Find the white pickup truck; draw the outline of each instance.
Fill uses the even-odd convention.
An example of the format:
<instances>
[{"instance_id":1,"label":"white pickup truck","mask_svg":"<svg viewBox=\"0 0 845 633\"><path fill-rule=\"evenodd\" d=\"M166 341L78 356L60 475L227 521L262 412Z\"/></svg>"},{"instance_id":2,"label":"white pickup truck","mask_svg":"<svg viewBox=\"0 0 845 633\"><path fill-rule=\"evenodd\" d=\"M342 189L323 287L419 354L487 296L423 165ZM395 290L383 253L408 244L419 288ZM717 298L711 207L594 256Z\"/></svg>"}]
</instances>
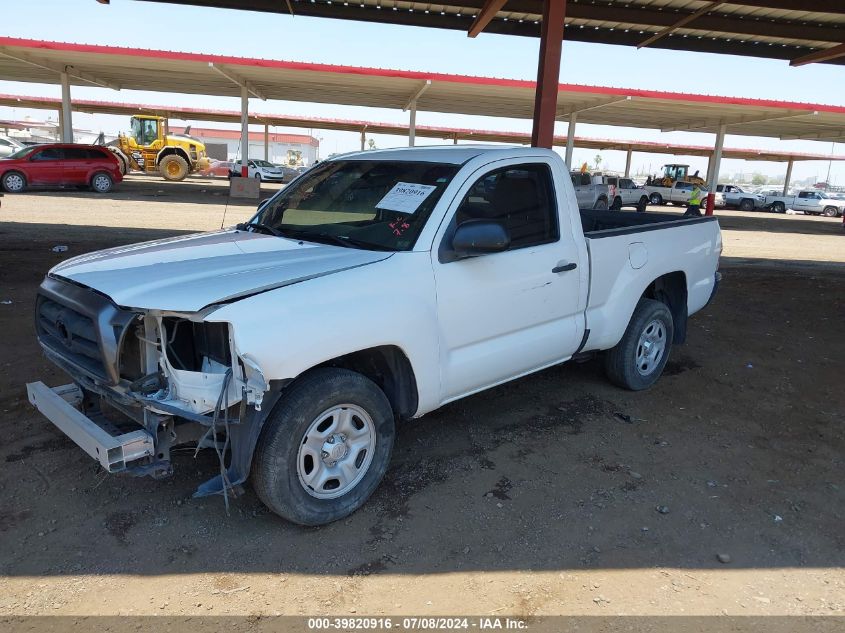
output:
<instances>
[{"instance_id":1,"label":"white pickup truck","mask_svg":"<svg viewBox=\"0 0 845 633\"><path fill-rule=\"evenodd\" d=\"M611 175L603 175L603 183L610 187L612 192L612 200L610 208L618 211L624 207L635 207L638 212L645 212L649 201L649 195L642 186L636 184L631 178Z\"/></svg>"},{"instance_id":2,"label":"white pickup truck","mask_svg":"<svg viewBox=\"0 0 845 633\"><path fill-rule=\"evenodd\" d=\"M396 421L421 416L449 402L570 359L602 352L607 375L615 385L634 390L647 389L660 377L673 345L685 341L688 317L708 304L716 289L722 240L716 218L683 218L679 215L579 210L567 168L555 152L541 149L453 146L363 152L327 159L261 205L252 220L233 228L115 248L69 259L53 268L42 282L36 302L36 332L45 355L72 377L73 383L51 389L40 382L28 384L29 401L108 471L165 476L172 472L171 449L181 443L217 451L221 473L199 487L195 495L234 494L248 477L262 501L276 513L296 523L318 525L342 518L361 506L381 481L390 460Z\"/></svg>"},{"instance_id":3,"label":"white pickup truck","mask_svg":"<svg viewBox=\"0 0 845 633\"><path fill-rule=\"evenodd\" d=\"M799 191L797 195L765 195L763 203L764 208L768 208L777 213L783 213L787 208L796 211L801 211L807 215L824 215L828 217L837 217L845 214L845 201L831 197L824 192L814 189Z\"/></svg>"},{"instance_id":4,"label":"white pickup truck","mask_svg":"<svg viewBox=\"0 0 845 633\"><path fill-rule=\"evenodd\" d=\"M685 205L689 202L690 196L694 188L693 183L686 181L676 181L672 187L659 186L655 185L645 185L644 190L648 193L650 203L654 205L662 205L668 203L680 204ZM701 187L702 195L702 204L707 195L707 191Z\"/></svg>"},{"instance_id":5,"label":"white pickup truck","mask_svg":"<svg viewBox=\"0 0 845 633\"><path fill-rule=\"evenodd\" d=\"M570 178L574 189L577 202L580 208L588 209L603 210L610 208L611 202L615 194L615 187L609 185L605 183L602 175L579 171L570 171Z\"/></svg>"}]
</instances>

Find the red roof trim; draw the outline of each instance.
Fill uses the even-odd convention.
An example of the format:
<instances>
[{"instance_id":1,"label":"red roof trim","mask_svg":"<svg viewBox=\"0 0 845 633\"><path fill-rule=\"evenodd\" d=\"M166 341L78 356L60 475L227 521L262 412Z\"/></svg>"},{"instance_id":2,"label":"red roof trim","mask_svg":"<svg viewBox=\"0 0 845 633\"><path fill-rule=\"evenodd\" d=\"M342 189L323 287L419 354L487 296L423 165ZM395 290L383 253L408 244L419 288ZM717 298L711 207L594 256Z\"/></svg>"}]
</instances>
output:
<instances>
[{"instance_id":1,"label":"red roof trim","mask_svg":"<svg viewBox=\"0 0 845 633\"><path fill-rule=\"evenodd\" d=\"M468 84L520 88L533 91L536 85L535 81L411 71L264 59L169 51L47 41L0 36L0 46L4 46L63 52L76 52L160 59L261 67L268 68L359 75L371 77L386 77ZM817 111L845 114L845 106L721 96L571 84L559 84L559 90L579 93L602 94L621 97L625 96L726 105L744 105L794 110Z\"/></svg>"}]
</instances>

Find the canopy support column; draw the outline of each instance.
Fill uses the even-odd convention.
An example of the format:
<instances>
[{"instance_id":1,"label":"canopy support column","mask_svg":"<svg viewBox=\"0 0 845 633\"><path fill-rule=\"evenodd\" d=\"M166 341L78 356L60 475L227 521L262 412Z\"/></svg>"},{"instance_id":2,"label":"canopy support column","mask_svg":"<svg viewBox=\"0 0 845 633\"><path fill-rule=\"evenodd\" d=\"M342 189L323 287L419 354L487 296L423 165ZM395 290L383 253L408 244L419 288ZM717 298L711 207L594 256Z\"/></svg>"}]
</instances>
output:
<instances>
[{"instance_id":1,"label":"canopy support column","mask_svg":"<svg viewBox=\"0 0 845 633\"><path fill-rule=\"evenodd\" d=\"M363 151L365 150L366 138L366 128L362 128L360 134L360 150Z\"/></svg>"},{"instance_id":2,"label":"canopy support column","mask_svg":"<svg viewBox=\"0 0 845 633\"><path fill-rule=\"evenodd\" d=\"M722 153L727 124L720 124L712 157L708 175L708 192L705 215L712 216L714 209L716 188L718 183Z\"/></svg>"},{"instance_id":3,"label":"canopy support column","mask_svg":"<svg viewBox=\"0 0 845 633\"><path fill-rule=\"evenodd\" d=\"M248 168L249 152L249 143L248 130L249 120L248 116L249 92L246 86L241 86L241 124L242 128L241 133L241 176L245 178L249 176Z\"/></svg>"},{"instance_id":4,"label":"canopy support column","mask_svg":"<svg viewBox=\"0 0 845 633\"><path fill-rule=\"evenodd\" d=\"M532 134L532 146L537 147L552 148L554 140L554 130L557 107L557 98L559 83L559 75L566 8L566 0L544 0L541 27L541 35Z\"/></svg>"},{"instance_id":5,"label":"canopy support column","mask_svg":"<svg viewBox=\"0 0 845 633\"><path fill-rule=\"evenodd\" d=\"M630 178L630 173L632 158L632 151L634 151L630 148L627 150L626 163L624 175L626 178Z\"/></svg>"},{"instance_id":6,"label":"canopy support column","mask_svg":"<svg viewBox=\"0 0 845 633\"><path fill-rule=\"evenodd\" d=\"M793 169L794 159L790 158L787 165L787 169L784 184L782 195L787 197L789 188Z\"/></svg>"},{"instance_id":7,"label":"canopy support column","mask_svg":"<svg viewBox=\"0 0 845 633\"><path fill-rule=\"evenodd\" d=\"M73 130L70 87L68 72L61 72L61 95L62 99L60 124L61 122L61 139L63 143L74 143Z\"/></svg>"},{"instance_id":8,"label":"canopy support column","mask_svg":"<svg viewBox=\"0 0 845 633\"><path fill-rule=\"evenodd\" d=\"M416 113L417 107L417 103L415 99L410 102L409 113L410 111L409 121L408 145L412 148L415 144Z\"/></svg>"},{"instance_id":9,"label":"canopy support column","mask_svg":"<svg viewBox=\"0 0 845 633\"><path fill-rule=\"evenodd\" d=\"M269 125L265 123L264 128L264 160L269 162Z\"/></svg>"},{"instance_id":10,"label":"canopy support column","mask_svg":"<svg viewBox=\"0 0 845 633\"><path fill-rule=\"evenodd\" d=\"M569 118L565 156L565 162L568 168L572 170L572 161L574 149L575 132L577 117L577 113L573 112Z\"/></svg>"}]
</instances>

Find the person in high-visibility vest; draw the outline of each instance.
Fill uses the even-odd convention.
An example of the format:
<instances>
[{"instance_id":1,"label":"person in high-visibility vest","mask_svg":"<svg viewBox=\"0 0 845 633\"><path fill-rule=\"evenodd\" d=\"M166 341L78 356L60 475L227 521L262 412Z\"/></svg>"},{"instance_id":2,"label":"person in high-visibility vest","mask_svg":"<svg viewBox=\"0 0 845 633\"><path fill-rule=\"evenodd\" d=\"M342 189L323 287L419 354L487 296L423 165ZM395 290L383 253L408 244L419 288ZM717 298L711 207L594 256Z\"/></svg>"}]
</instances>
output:
<instances>
[{"instance_id":1,"label":"person in high-visibility vest","mask_svg":"<svg viewBox=\"0 0 845 633\"><path fill-rule=\"evenodd\" d=\"M690 196L687 209L685 215L701 216L700 208L702 195L702 191L698 184L694 184Z\"/></svg>"}]
</instances>

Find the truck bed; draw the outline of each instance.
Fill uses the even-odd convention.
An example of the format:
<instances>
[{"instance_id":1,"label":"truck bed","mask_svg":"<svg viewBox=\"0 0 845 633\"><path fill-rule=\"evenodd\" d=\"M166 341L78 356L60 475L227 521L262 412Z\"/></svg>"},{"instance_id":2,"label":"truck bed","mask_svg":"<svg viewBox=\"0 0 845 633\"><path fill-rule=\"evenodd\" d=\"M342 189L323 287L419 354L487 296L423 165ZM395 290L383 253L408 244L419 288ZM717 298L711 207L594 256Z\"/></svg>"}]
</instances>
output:
<instances>
[{"instance_id":1,"label":"truck bed","mask_svg":"<svg viewBox=\"0 0 845 633\"><path fill-rule=\"evenodd\" d=\"M636 213L613 211L606 211L587 209L580 209L582 226L585 236L592 239L655 230L677 226L716 221L716 217L685 217L681 214L653 213Z\"/></svg>"}]
</instances>

